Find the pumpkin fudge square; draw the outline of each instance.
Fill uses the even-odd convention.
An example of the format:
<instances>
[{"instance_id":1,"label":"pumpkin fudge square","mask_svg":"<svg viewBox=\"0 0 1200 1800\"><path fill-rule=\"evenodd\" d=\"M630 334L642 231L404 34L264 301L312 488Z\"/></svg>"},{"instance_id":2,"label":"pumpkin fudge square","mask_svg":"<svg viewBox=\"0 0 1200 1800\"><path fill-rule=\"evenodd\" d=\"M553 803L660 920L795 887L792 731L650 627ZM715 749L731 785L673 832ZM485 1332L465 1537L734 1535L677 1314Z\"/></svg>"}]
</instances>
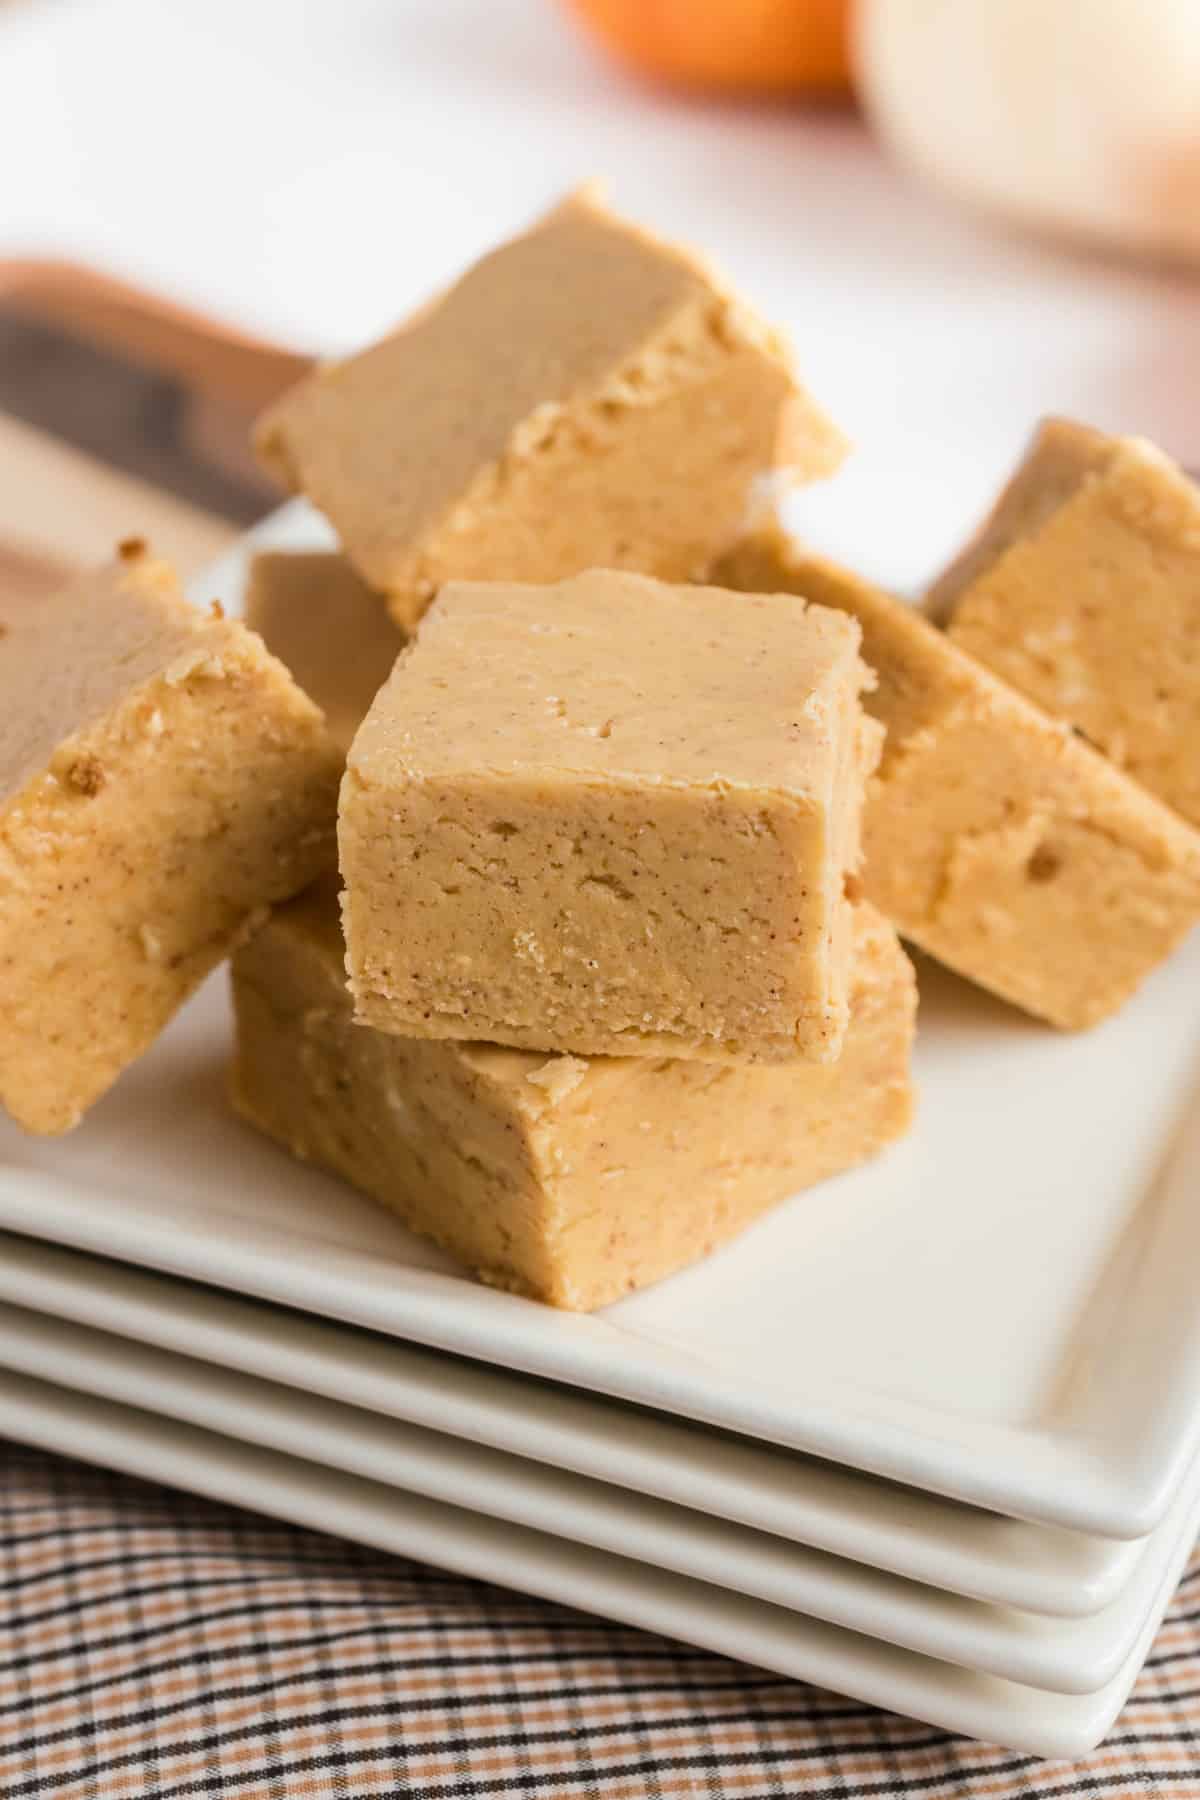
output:
<instances>
[{"instance_id":1,"label":"pumpkin fudge square","mask_svg":"<svg viewBox=\"0 0 1200 1800\"><path fill-rule=\"evenodd\" d=\"M1071 723L1111 759L1195 825L1200 825L1200 490L1154 446L1142 440L1114 438L1064 419L1045 420L978 537L930 590L930 609L956 643L1050 713Z\"/></svg>"},{"instance_id":2,"label":"pumpkin fudge square","mask_svg":"<svg viewBox=\"0 0 1200 1800\"><path fill-rule=\"evenodd\" d=\"M851 915L844 884L857 867L864 774L877 758L880 729L861 712L860 629L843 614L783 595L753 599L611 571L593 571L552 587L463 583L445 587L373 705L354 741L340 795L339 844L349 977L360 1021L405 1036L475 1039L547 1051L756 1060L837 1057L848 1017Z\"/></svg>"},{"instance_id":3,"label":"pumpkin fudge square","mask_svg":"<svg viewBox=\"0 0 1200 1800\"><path fill-rule=\"evenodd\" d=\"M904 603L768 530L718 565L713 577L752 592L784 587L852 615L863 628L863 654L878 676L866 704L887 730L882 761L868 791L864 823L864 883L867 896L914 943L987 989L1061 1028L1087 1028L1117 1010L1200 917L1200 835L1075 735L997 679Z\"/></svg>"},{"instance_id":4,"label":"pumpkin fudge square","mask_svg":"<svg viewBox=\"0 0 1200 1800\"><path fill-rule=\"evenodd\" d=\"M870 1158L907 1129L914 1106L909 1064L916 1000L914 974L890 926L864 904L855 908L851 1016L842 1057L836 1064L723 1065L693 1061L554 1057L486 1045L396 1037L356 1025L346 987L333 881L274 911L268 924L236 954L232 967L237 1034L230 1095L239 1114L294 1153L341 1175L491 1283L564 1308L590 1311L691 1263L721 1245L786 1196Z\"/></svg>"},{"instance_id":5,"label":"pumpkin fudge square","mask_svg":"<svg viewBox=\"0 0 1200 1800\"><path fill-rule=\"evenodd\" d=\"M593 566L622 567L678 581L695 577L743 528L755 478L772 469L798 480L831 472L843 456L844 441L799 387L783 341L720 284L699 258L625 223L589 189L572 196L526 233L489 254L406 325L367 350L308 376L263 416L256 435L260 457L284 484L307 495L332 521L351 560L369 585L386 593L398 624L410 629L442 582L455 578L551 582Z\"/></svg>"},{"instance_id":6,"label":"pumpkin fudge square","mask_svg":"<svg viewBox=\"0 0 1200 1800\"><path fill-rule=\"evenodd\" d=\"M0 612L0 1100L23 1127L42 1134L66 1131L148 1045L187 996L274 903L298 891L330 862L340 760L316 708L243 625L198 612L182 599L171 570L131 542L116 565L80 579L49 601L8 600Z\"/></svg>"}]
</instances>

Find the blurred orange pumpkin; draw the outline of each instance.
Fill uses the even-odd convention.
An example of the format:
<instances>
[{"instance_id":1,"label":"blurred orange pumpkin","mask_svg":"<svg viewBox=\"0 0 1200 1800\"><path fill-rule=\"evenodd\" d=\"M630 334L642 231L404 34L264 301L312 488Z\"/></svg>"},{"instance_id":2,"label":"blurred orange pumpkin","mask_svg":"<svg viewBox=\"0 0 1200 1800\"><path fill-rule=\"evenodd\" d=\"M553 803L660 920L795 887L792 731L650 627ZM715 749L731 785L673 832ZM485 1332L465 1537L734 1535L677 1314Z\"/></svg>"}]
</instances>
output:
<instances>
[{"instance_id":1,"label":"blurred orange pumpkin","mask_svg":"<svg viewBox=\"0 0 1200 1800\"><path fill-rule=\"evenodd\" d=\"M568 0L612 53L643 74L695 89L782 92L799 90L839 92L850 87L848 0Z\"/></svg>"}]
</instances>

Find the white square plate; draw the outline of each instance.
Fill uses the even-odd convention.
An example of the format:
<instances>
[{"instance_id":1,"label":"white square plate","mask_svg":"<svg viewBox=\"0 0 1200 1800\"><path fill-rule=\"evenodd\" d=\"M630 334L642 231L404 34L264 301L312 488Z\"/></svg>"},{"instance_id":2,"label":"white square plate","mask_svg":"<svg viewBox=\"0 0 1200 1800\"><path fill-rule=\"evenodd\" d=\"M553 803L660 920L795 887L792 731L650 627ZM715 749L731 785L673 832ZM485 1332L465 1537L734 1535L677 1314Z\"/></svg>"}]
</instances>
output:
<instances>
[{"instance_id":1,"label":"white square plate","mask_svg":"<svg viewBox=\"0 0 1200 1800\"><path fill-rule=\"evenodd\" d=\"M1200 1247L1200 1113L1194 1103L1200 1053L1200 937L1162 968L1121 1016L1083 1037L1058 1035L925 964L917 1068L923 1100L915 1133L876 1164L787 1202L717 1257L587 1319L478 1287L368 1203L232 1124L219 1096L230 1026L220 978L200 995L74 1135L52 1142L0 1128L0 1226L167 1270L786 1445L1003 1512L1103 1535L1138 1538L1160 1521L1200 1442L1200 1317L1194 1272ZM328 541L319 521L293 505L253 541L297 544ZM240 604L240 557L194 586L196 596Z\"/></svg>"},{"instance_id":2,"label":"white square plate","mask_svg":"<svg viewBox=\"0 0 1200 1800\"><path fill-rule=\"evenodd\" d=\"M39 1242L0 1237L0 1300L279 1383L687 1508L972 1598L1027 1612L1079 1616L1101 1612L1123 1591L1144 1551L1146 1540L1120 1542L1029 1524L706 1427L299 1313Z\"/></svg>"},{"instance_id":3,"label":"white square plate","mask_svg":"<svg viewBox=\"0 0 1200 1800\"><path fill-rule=\"evenodd\" d=\"M1084 1619L1050 1619L982 1604L687 1510L359 1409L0 1302L0 1366L77 1391L126 1404L422 1495L439 1504L457 1505L712 1585L1002 1679L1062 1693L1094 1693L1116 1677L1133 1650L1178 1547L1181 1526L1200 1497L1200 1473L1191 1475L1120 1595L1103 1612Z\"/></svg>"},{"instance_id":4,"label":"white square plate","mask_svg":"<svg viewBox=\"0 0 1200 1800\"><path fill-rule=\"evenodd\" d=\"M1177 1542L1147 1620L1126 1663L1104 1688L1086 1697L1054 1695L953 1666L690 1579L452 1505L432 1506L419 1495L0 1369L0 1434L252 1509L635 1625L985 1741L1047 1757L1078 1757L1098 1744L1112 1726L1140 1670L1182 1571L1199 1518L1195 1511L1179 1519Z\"/></svg>"}]
</instances>

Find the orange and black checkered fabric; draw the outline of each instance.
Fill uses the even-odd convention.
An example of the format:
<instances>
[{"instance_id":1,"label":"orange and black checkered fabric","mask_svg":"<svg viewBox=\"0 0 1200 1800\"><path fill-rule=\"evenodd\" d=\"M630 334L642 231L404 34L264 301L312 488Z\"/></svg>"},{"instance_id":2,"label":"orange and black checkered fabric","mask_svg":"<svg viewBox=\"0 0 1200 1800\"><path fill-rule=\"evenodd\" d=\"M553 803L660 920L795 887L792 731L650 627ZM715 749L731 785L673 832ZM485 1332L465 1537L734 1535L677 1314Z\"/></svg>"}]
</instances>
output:
<instances>
[{"instance_id":1,"label":"orange and black checkered fabric","mask_svg":"<svg viewBox=\"0 0 1200 1800\"><path fill-rule=\"evenodd\" d=\"M1200 1798L1200 1558L1185 1580L1137 1690L1107 1745L1079 1764L1047 1763L963 1739L645 1634L215 1504L14 1446L0 1446L0 1792L5 1800L361 1800L371 1796L448 1800L696 1800L880 1800L884 1797L1067 1800L1068 1796Z\"/></svg>"}]
</instances>

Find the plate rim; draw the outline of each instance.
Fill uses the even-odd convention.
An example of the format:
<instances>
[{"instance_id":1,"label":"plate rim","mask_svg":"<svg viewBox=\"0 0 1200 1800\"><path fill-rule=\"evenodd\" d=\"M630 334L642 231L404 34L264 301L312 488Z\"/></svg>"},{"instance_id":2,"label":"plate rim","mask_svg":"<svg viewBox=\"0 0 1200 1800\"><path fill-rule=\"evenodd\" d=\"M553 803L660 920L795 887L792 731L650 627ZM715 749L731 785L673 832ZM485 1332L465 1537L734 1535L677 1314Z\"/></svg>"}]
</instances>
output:
<instances>
[{"instance_id":1,"label":"plate rim","mask_svg":"<svg viewBox=\"0 0 1200 1800\"><path fill-rule=\"evenodd\" d=\"M809 1458L796 1461L795 1493L780 1494L793 1452L636 1409L558 1384L527 1388L524 1376L257 1300L40 1241L10 1237L0 1243L0 1300L312 1393L670 1503L977 1601L1046 1617L1086 1619L1110 1605L1133 1577L1147 1540L1119 1543L1005 1518ZM872 1502L892 1496L917 1510L880 1525L869 1519ZM1087 1546L1094 1561L1067 1570L1059 1560L1065 1541ZM974 1540L956 1544L951 1534L963 1524L981 1527ZM766 1507L752 1503L760 1482L772 1490ZM860 1505L863 1522L847 1533L847 1513ZM991 1527L1003 1528L1005 1541L987 1542ZM1031 1546L1028 1533L1046 1538Z\"/></svg>"},{"instance_id":2,"label":"plate rim","mask_svg":"<svg viewBox=\"0 0 1200 1800\"><path fill-rule=\"evenodd\" d=\"M192 1279L466 1357L582 1388L822 1458L991 1510L1088 1534L1127 1540L1145 1537L1158 1525L1200 1441L1200 1411L1183 1403L1179 1393L1159 1391L1158 1413L1142 1412L1142 1442L1109 1446L1101 1433L1035 1431L955 1417L961 1440L947 1442L949 1416L888 1394L885 1417L866 1408L872 1394L834 1377L816 1405L802 1395L748 1394L740 1383L656 1344L655 1366L634 1365L618 1331L598 1315L550 1315L538 1304L452 1276L380 1262L370 1255L322 1241L318 1268L287 1259L284 1239L232 1215L222 1215L220 1235L198 1232L189 1239L158 1213L129 1200L104 1212L90 1193L31 1170L0 1169L0 1227ZM1200 1334L1200 1315L1191 1322L1187 1361L1191 1364Z\"/></svg>"},{"instance_id":3,"label":"plate rim","mask_svg":"<svg viewBox=\"0 0 1200 1800\"><path fill-rule=\"evenodd\" d=\"M523 1527L506 1526L464 1509L413 1507L404 1493L110 1402L94 1401L0 1369L0 1431L16 1440L197 1493L493 1582L502 1568L519 1590L665 1635L978 1739L1042 1757L1078 1758L1101 1743L1130 1695L1188 1558L1186 1547L1176 1557L1130 1658L1106 1688L1086 1697L1052 1695L980 1675L831 1626L706 1587L703 1583L642 1568L604 1552L584 1552Z\"/></svg>"}]
</instances>

